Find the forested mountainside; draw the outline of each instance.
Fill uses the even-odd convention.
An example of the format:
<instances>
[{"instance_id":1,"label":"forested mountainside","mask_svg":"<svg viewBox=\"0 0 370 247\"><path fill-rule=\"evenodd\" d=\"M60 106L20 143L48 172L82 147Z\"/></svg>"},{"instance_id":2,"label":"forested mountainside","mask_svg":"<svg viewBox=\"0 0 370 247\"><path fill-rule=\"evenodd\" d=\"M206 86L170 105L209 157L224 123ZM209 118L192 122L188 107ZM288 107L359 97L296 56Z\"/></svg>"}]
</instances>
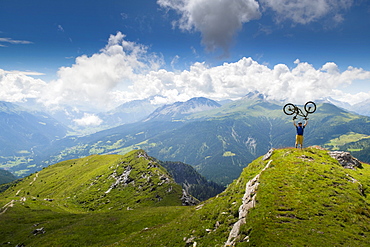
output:
<instances>
[{"instance_id":1,"label":"forested mountainside","mask_svg":"<svg viewBox=\"0 0 370 247\"><path fill-rule=\"evenodd\" d=\"M15 180L16 180L16 178L13 174L8 171L0 169L0 185L3 184L11 182Z\"/></svg>"}]
</instances>

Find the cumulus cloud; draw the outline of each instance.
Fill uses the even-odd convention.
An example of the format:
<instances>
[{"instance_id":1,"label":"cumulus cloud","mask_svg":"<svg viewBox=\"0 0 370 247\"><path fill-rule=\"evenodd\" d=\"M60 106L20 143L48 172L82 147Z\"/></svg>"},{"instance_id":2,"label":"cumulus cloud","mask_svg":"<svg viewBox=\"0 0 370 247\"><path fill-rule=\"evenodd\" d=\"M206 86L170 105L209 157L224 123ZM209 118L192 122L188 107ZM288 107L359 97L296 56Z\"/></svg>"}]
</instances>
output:
<instances>
[{"instance_id":1,"label":"cumulus cloud","mask_svg":"<svg viewBox=\"0 0 370 247\"><path fill-rule=\"evenodd\" d=\"M100 125L103 121L97 116L93 114L85 113L84 112L84 116L82 118L73 120L77 125L84 126L96 126Z\"/></svg>"},{"instance_id":2,"label":"cumulus cloud","mask_svg":"<svg viewBox=\"0 0 370 247\"><path fill-rule=\"evenodd\" d=\"M292 0L260 0L261 5L265 8L269 8L273 10L276 14L276 19L278 22L286 20L290 20L296 23L302 24L306 24L317 20L329 14L333 16L333 20L337 22L343 21L343 17L337 12L339 11L347 9L351 7L353 3L353 0L302 0L298 1Z\"/></svg>"},{"instance_id":3,"label":"cumulus cloud","mask_svg":"<svg viewBox=\"0 0 370 247\"><path fill-rule=\"evenodd\" d=\"M227 55L232 40L236 34L242 27L243 23L249 22L251 20L260 18L259 3L254 0L172 0L158 0L157 2L161 7L174 10L182 17L177 21L173 22L173 26L177 26L184 31L199 31L202 36L202 42L208 51L212 51L218 48L222 48Z\"/></svg>"},{"instance_id":4,"label":"cumulus cloud","mask_svg":"<svg viewBox=\"0 0 370 247\"><path fill-rule=\"evenodd\" d=\"M0 69L0 100L10 102L21 102L26 100L32 98L36 99L40 97L42 90L45 88L46 84L44 81L27 76L41 73L31 72L7 71Z\"/></svg>"},{"instance_id":5,"label":"cumulus cloud","mask_svg":"<svg viewBox=\"0 0 370 247\"><path fill-rule=\"evenodd\" d=\"M310 64L296 60L296 67L290 68L284 64L279 64L270 68L255 61L251 58L244 58L234 63L225 63L220 66L210 68L204 63L196 63L191 66L189 70L176 73L163 70L153 71L145 76L141 80L134 83L133 87L136 92L145 87L142 93L148 95L163 95L155 100L163 102L163 97L169 101L173 101L181 99L186 100L192 97L208 97L213 99L220 100L229 98L234 99L242 97L249 92L256 90L267 95L270 99L303 103L308 100L318 99L337 94L334 90L342 85L349 84L353 81L358 79L365 80L370 80L370 72L362 69L349 67L346 71L340 72L337 65L331 62L326 63L320 69L316 69Z\"/></svg>"},{"instance_id":6,"label":"cumulus cloud","mask_svg":"<svg viewBox=\"0 0 370 247\"><path fill-rule=\"evenodd\" d=\"M196 62L188 70L178 71L169 71L161 68L162 58L149 53L147 47L125 40L124 34L118 33L109 38L107 46L97 53L91 56L79 56L71 67L61 67L58 73L58 79L47 83L39 79L35 79L23 73L14 71L10 73L0 69L0 100L18 102L33 98L50 107L61 105L67 105L84 110L108 110L123 103L133 100L151 98L153 104L172 103L178 101L185 101L193 97L207 97L215 100L236 99L256 90L267 95L270 99L300 103L310 100L314 100L330 96L351 103L357 103L359 97L364 100L370 97L370 93L365 92L360 95L352 95L340 90L355 81L359 80L370 81L370 72L359 68L350 67L341 72L335 63L329 61L320 68L316 68L311 64L297 60L292 68L284 64L278 64L272 67L261 64L251 58L243 58L233 63L226 63L212 68L205 63ZM79 124L90 123L99 123L98 119L90 114L81 119L75 121Z\"/></svg>"},{"instance_id":7,"label":"cumulus cloud","mask_svg":"<svg viewBox=\"0 0 370 247\"><path fill-rule=\"evenodd\" d=\"M50 82L47 87L42 101L48 105L59 104L90 104L95 107L111 107L112 97L117 97L118 93L114 93L115 90L129 92L122 97L130 97L131 90L130 88L134 81L139 80L140 75L149 71L158 69L163 60L153 54L148 54L145 46L124 40L125 36L119 32L115 35L111 35L106 46L99 52L89 57L85 55L76 58L75 64L70 67L63 67L58 70L58 79Z\"/></svg>"}]
</instances>

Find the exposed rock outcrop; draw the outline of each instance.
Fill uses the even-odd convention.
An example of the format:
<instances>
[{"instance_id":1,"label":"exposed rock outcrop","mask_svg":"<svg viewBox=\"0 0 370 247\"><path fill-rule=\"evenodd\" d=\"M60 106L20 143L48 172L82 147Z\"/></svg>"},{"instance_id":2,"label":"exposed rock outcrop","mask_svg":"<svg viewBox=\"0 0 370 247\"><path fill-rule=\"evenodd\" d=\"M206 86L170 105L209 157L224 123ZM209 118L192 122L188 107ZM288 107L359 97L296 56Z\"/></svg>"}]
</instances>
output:
<instances>
[{"instance_id":1,"label":"exposed rock outcrop","mask_svg":"<svg viewBox=\"0 0 370 247\"><path fill-rule=\"evenodd\" d=\"M107 194L108 193L114 188L115 188L120 184L126 185L130 182L132 181L129 177L130 171L131 173L132 168L131 166L127 166L125 170L122 174L118 176L115 170L111 176L115 179L115 181L105 193Z\"/></svg>"},{"instance_id":2,"label":"exposed rock outcrop","mask_svg":"<svg viewBox=\"0 0 370 247\"><path fill-rule=\"evenodd\" d=\"M332 158L334 158L345 168L354 170L357 168L362 168L362 164L348 152L342 151L330 151L329 154Z\"/></svg>"},{"instance_id":3,"label":"exposed rock outcrop","mask_svg":"<svg viewBox=\"0 0 370 247\"><path fill-rule=\"evenodd\" d=\"M259 185L259 178L262 172L267 169L272 161L271 159L258 175L256 175L253 179L249 180L246 185L246 191L242 199L242 203L240 207L239 208L239 217L238 221L234 224L227 241L224 246L226 247L229 246L233 246L235 245L235 241L239 235L239 233L241 225L245 224L246 222L246 217L250 209L255 207L256 201L257 190ZM246 237L249 238L249 236Z\"/></svg>"},{"instance_id":4,"label":"exposed rock outcrop","mask_svg":"<svg viewBox=\"0 0 370 247\"><path fill-rule=\"evenodd\" d=\"M39 234L44 234L46 232L44 228L45 227L41 227L41 228L36 229L32 231L32 234L36 235L35 236Z\"/></svg>"},{"instance_id":5,"label":"exposed rock outcrop","mask_svg":"<svg viewBox=\"0 0 370 247\"><path fill-rule=\"evenodd\" d=\"M262 157L262 160L267 160L272 156L273 152L273 151L276 149L272 148Z\"/></svg>"},{"instance_id":6,"label":"exposed rock outcrop","mask_svg":"<svg viewBox=\"0 0 370 247\"><path fill-rule=\"evenodd\" d=\"M188 194L186 190L183 189L182 191L183 193L181 199L183 207L184 206L191 206L196 205L200 202L198 200L193 197L189 194Z\"/></svg>"}]
</instances>

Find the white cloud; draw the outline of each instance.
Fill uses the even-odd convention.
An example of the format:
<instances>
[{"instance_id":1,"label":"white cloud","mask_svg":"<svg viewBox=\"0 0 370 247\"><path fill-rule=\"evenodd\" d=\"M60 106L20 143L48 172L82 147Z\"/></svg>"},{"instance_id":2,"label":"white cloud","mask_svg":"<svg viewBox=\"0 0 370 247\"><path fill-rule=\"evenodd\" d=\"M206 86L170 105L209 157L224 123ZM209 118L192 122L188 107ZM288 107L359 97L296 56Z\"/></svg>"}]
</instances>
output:
<instances>
[{"instance_id":1,"label":"white cloud","mask_svg":"<svg viewBox=\"0 0 370 247\"><path fill-rule=\"evenodd\" d=\"M77 125L84 126L96 126L100 125L103 121L97 116L93 114L84 113L84 116L80 119L75 119L72 121L76 122Z\"/></svg>"},{"instance_id":2,"label":"white cloud","mask_svg":"<svg viewBox=\"0 0 370 247\"><path fill-rule=\"evenodd\" d=\"M171 67L174 71L175 69L175 64L178 63L178 62L180 58L177 54L172 60L171 63Z\"/></svg>"},{"instance_id":3,"label":"white cloud","mask_svg":"<svg viewBox=\"0 0 370 247\"><path fill-rule=\"evenodd\" d=\"M170 0L158 0L157 2L161 7L174 10L181 15L181 18L173 23L176 26L185 31L197 31L201 32L202 38L202 42L208 51L212 51L218 48L223 49L226 56L235 34L242 28L243 23L249 22L251 20L260 18L259 3L254 0Z\"/></svg>"},{"instance_id":4,"label":"white cloud","mask_svg":"<svg viewBox=\"0 0 370 247\"><path fill-rule=\"evenodd\" d=\"M44 75L46 74L34 71L23 71L14 70L10 71L4 71L5 73L10 74L21 74L26 75L37 76Z\"/></svg>"},{"instance_id":5,"label":"white cloud","mask_svg":"<svg viewBox=\"0 0 370 247\"><path fill-rule=\"evenodd\" d=\"M6 43L15 44L32 44L32 42L24 40L15 40L11 38L0 38L0 43ZM2 45L0 44L0 46L5 46L3 45Z\"/></svg>"},{"instance_id":6,"label":"white cloud","mask_svg":"<svg viewBox=\"0 0 370 247\"><path fill-rule=\"evenodd\" d=\"M127 97L132 91L130 88L134 81L139 80L140 75L149 71L158 69L163 60L153 54L148 54L145 46L124 40L125 36L119 32L115 35L111 35L105 48L90 57L84 55L76 58L75 64L70 67L63 67L58 70L58 79L50 82L45 91L42 101L48 105L64 103L65 104L89 104L94 107L107 108L112 107L112 97L116 97L120 94L115 90L129 92L123 96ZM125 99L130 101L130 98Z\"/></svg>"},{"instance_id":7,"label":"white cloud","mask_svg":"<svg viewBox=\"0 0 370 247\"><path fill-rule=\"evenodd\" d=\"M122 19L123 20L124 20L128 19L129 15L126 13L122 13L120 14Z\"/></svg>"},{"instance_id":8,"label":"white cloud","mask_svg":"<svg viewBox=\"0 0 370 247\"><path fill-rule=\"evenodd\" d=\"M352 105L363 102L370 99L370 91L366 92L361 92L354 94L347 93L343 91L336 89L334 89L332 93L332 98L336 98L335 99L340 101L349 103Z\"/></svg>"},{"instance_id":9,"label":"white cloud","mask_svg":"<svg viewBox=\"0 0 370 247\"><path fill-rule=\"evenodd\" d=\"M135 92L140 92L140 97L148 97L154 95L163 96L155 98L162 103L166 98L168 102L173 102L181 99L186 100L190 98L202 96L220 100L228 98L239 98L252 91L257 90L269 96L270 99L290 101L298 103L303 103L308 100L314 100L332 95L336 95L335 89L343 85L350 84L355 80L370 80L370 72L362 69L349 67L346 71L340 72L336 64L331 62L324 64L320 69L316 69L310 64L296 60L296 67L290 68L284 64L275 65L272 69L264 65L262 65L250 58L244 58L234 63L226 63L220 66L210 68L204 63L196 63L191 66L190 70L186 70L181 72L169 72L165 70L153 71L144 76L138 81L134 81L133 88Z\"/></svg>"},{"instance_id":10,"label":"white cloud","mask_svg":"<svg viewBox=\"0 0 370 247\"><path fill-rule=\"evenodd\" d=\"M194 97L208 97L216 100L241 98L249 92L257 90L267 95L271 99L290 101L296 103L303 103L308 100L314 100L330 96L352 103L357 103L359 95L364 99L370 97L370 93L364 93L356 96L346 93L341 90L355 81L361 80L365 82L370 82L370 71L351 67L341 72L335 63L329 62L317 69L308 63L296 60L294 67L290 68L284 64L278 64L271 68L255 61L251 58L243 58L233 63L227 63L214 67L210 67L205 63L194 63L188 70L178 71L168 71L164 69L158 69L161 65L162 59L148 52L147 47L125 40L124 34L118 33L109 38L107 46L98 53L91 56L81 56L77 58L75 64L70 67L61 67L58 73L58 79L47 83L39 79L35 79L22 72L12 71L12 74L0 69L0 100L15 102L25 101L29 98L34 98L48 106L55 108L58 104L71 106L79 109L106 110L128 101L153 97L152 103L172 103L176 101L184 101Z\"/></svg>"},{"instance_id":11,"label":"white cloud","mask_svg":"<svg viewBox=\"0 0 370 247\"><path fill-rule=\"evenodd\" d=\"M340 23L344 21L344 19L342 15L340 14L335 14L333 18L333 19L335 23Z\"/></svg>"},{"instance_id":12,"label":"white cloud","mask_svg":"<svg viewBox=\"0 0 370 247\"><path fill-rule=\"evenodd\" d=\"M30 98L39 98L43 89L47 85L44 81L27 76L31 74L38 74L36 73L29 72L11 71L11 72L0 69L0 100L10 102L21 102L26 100Z\"/></svg>"},{"instance_id":13,"label":"white cloud","mask_svg":"<svg viewBox=\"0 0 370 247\"><path fill-rule=\"evenodd\" d=\"M269 8L276 12L276 19L278 22L286 20L290 20L296 23L305 24L315 21L328 15L332 15L335 22L339 22L343 21L343 17L337 12L347 9L351 7L353 3L353 0L298 0L300 1L292 0L260 0L261 5L265 8Z\"/></svg>"},{"instance_id":14,"label":"white cloud","mask_svg":"<svg viewBox=\"0 0 370 247\"><path fill-rule=\"evenodd\" d=\"M60 25L57 26L58 30L58 31L63 32L65 32L63 27Z\"/></svg>"}]
</instances>

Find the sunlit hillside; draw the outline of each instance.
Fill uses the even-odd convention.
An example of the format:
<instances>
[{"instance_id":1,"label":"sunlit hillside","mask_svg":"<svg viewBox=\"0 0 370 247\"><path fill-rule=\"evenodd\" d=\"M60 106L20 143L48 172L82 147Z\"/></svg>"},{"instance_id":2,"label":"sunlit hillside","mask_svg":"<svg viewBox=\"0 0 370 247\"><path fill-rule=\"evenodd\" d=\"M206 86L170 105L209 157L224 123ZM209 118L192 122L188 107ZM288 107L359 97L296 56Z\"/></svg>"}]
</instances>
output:
<instances>
[{"instance_id":1,"label":"sunlit hillside","mask_svg":"<svg viewBox=\"0 0 370 247\"><path fill-rule=\"evenodd\" d=\"M301 149L282 149L274 150L271 157L260 157L253 161L225 191L216 196L195 206L181 206L181 188L177 186L164 170L136 152L132 152L126 156L110 156L100 160L97 156L68 161L52 166L32 175L0 194L0 242L13 244L23 244L27 246L282 246L368 246L370 242L370 202L367 196L370 189L370 165L362 163L351 169L346 169L325 150L314 148ZM127 172L128 166L132 168L130 173Z\"/></svg>"}]
</instances>

